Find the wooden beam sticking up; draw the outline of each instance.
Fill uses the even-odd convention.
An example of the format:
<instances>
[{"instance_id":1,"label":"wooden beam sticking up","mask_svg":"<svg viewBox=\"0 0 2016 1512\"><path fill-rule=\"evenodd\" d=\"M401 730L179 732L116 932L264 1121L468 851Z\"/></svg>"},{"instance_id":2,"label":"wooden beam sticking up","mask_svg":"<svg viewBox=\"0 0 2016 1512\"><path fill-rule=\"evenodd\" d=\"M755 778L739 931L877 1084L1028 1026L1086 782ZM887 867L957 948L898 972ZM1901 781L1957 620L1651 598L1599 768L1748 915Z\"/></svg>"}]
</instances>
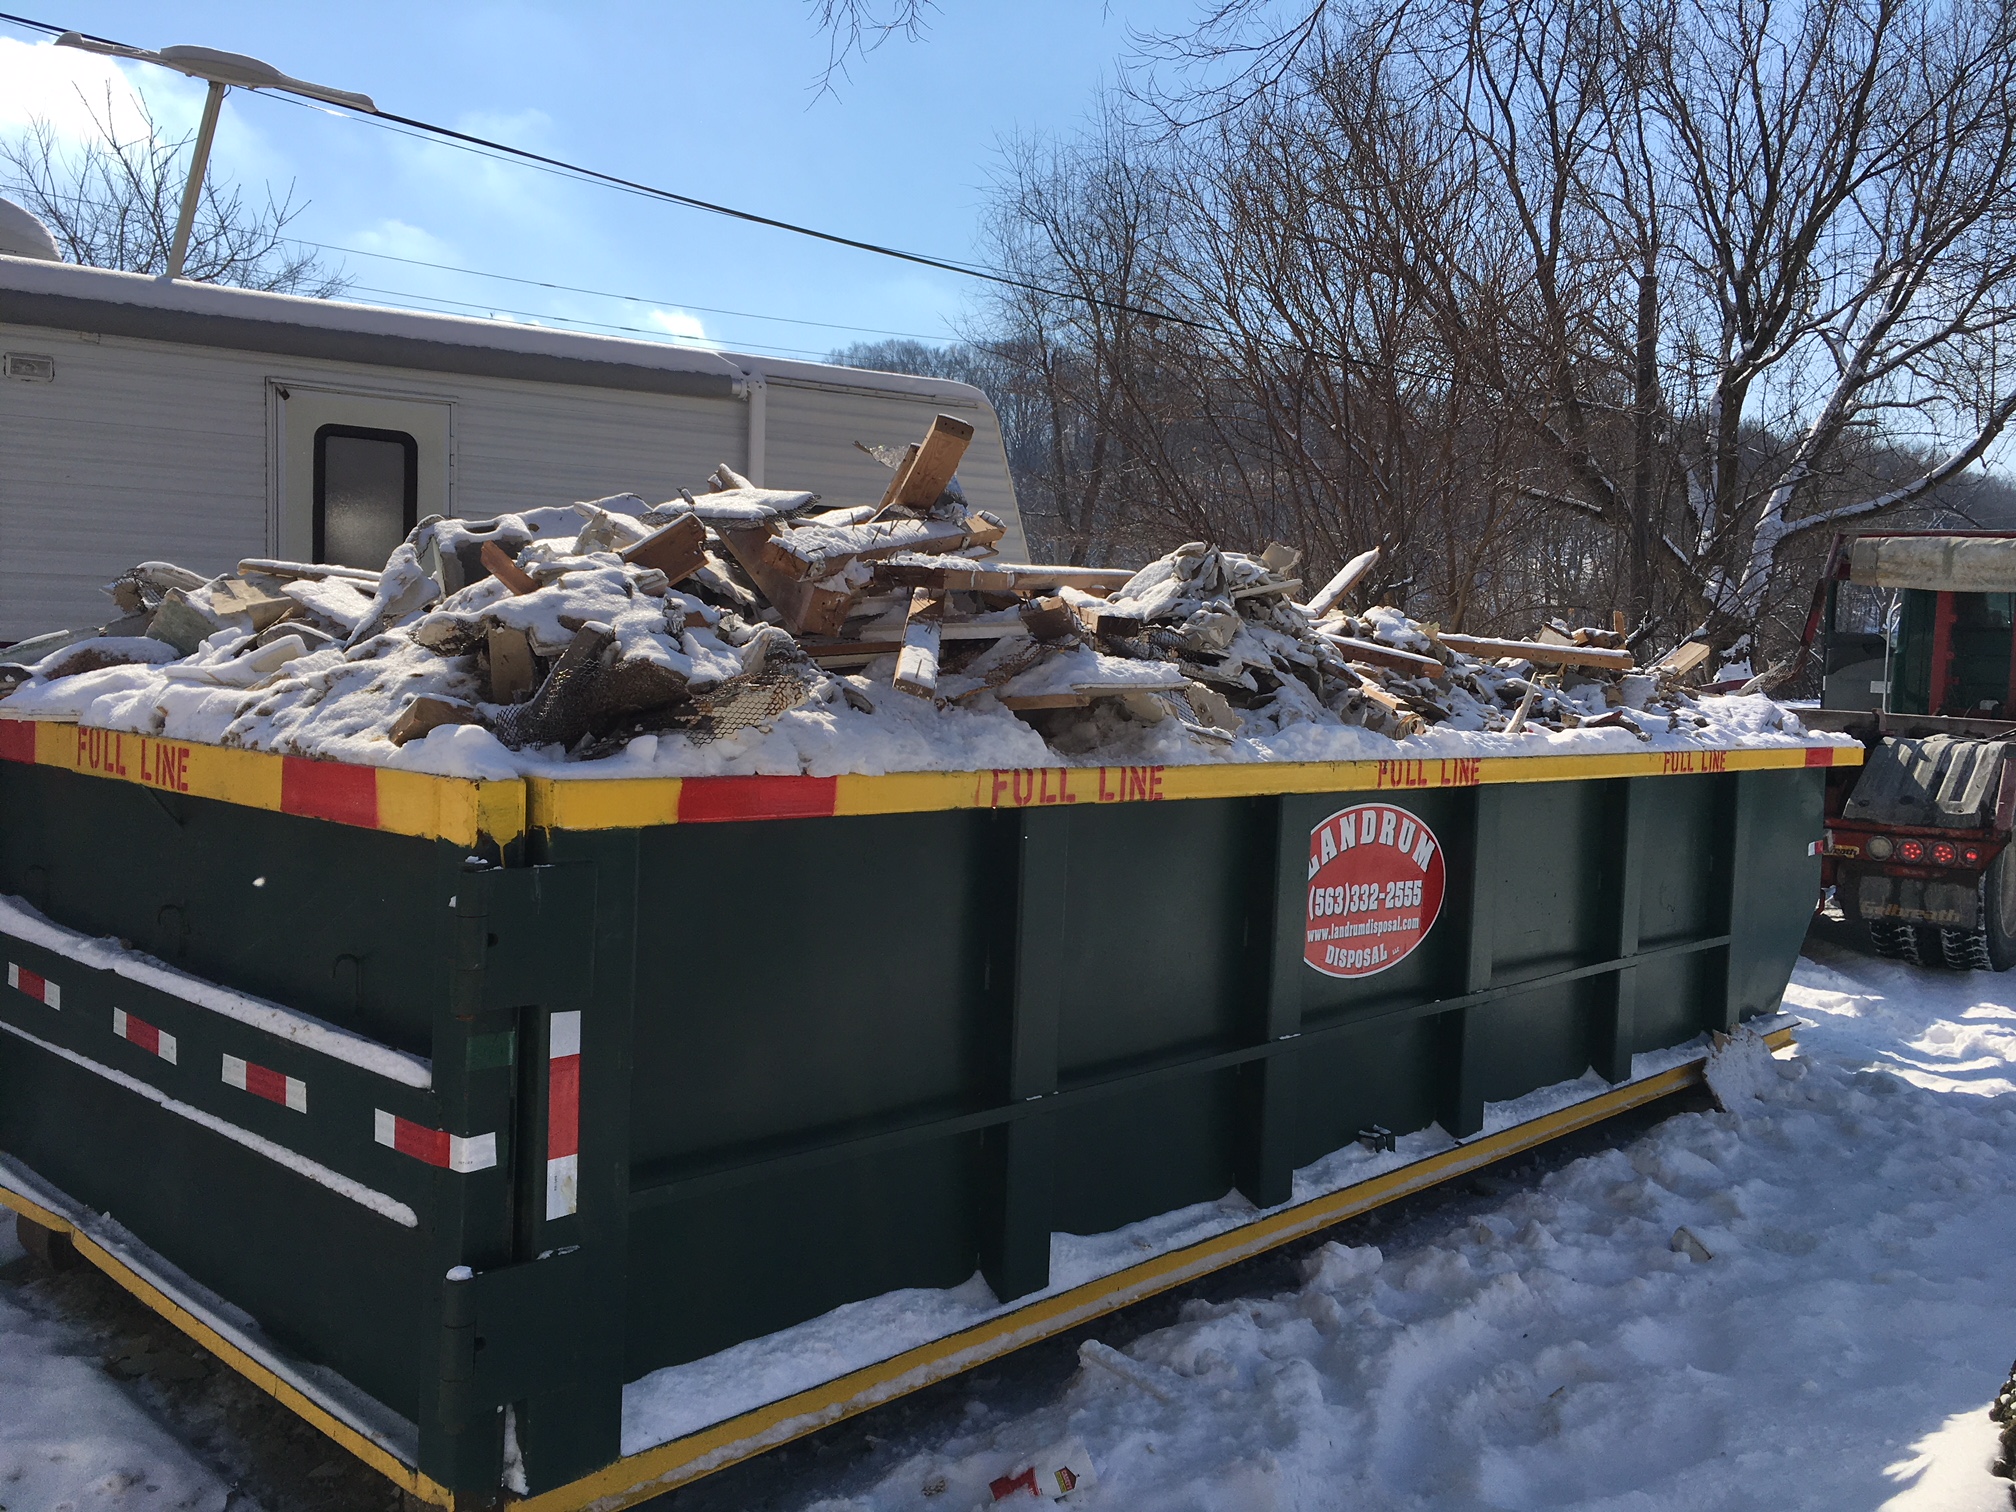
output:
<instances>
[{"instance_id":1,"label":"wooden beam sticking up","mask_svg":"<svg viewBox=\"0 0 2016 1512\"><path fill-rule=\"evenodd\" d=\"M540 586L536 580L518 566L514 560L494 541L486 541L481 548L480 557L483 566L517 596L532 593Z\"/></svg>"},{"instance_id":2,"label":"wooden beam sticking up","mask_svg":"<svg viewBox=\"0 0 2016 1512\"><path fill-rule=\"evenodd\" d=\"M892 507L900 494L909 470L921 449L921 443L912 442L906 448L896 467L880 501L864 514L861 521L852 521L848 523L861 523L879 518L883 512Z\"/></svg>"},{"instance_id":3,"label":"wooden beam sticking up","mask_svg":"<svg viewBox=\"0 0 2016 1512\"><path fill-rule=\"evenodd\" d=\"M876 518L893 509L926 510L937 502L952 478L974 434L974 426L941 413L935 417L924 440L899 468L891 493L886 496Z\"/></svg>"},{"instance_id":4,"label":"wooden beam sticking up","mask_svg":"<svg viewBox=\"0 0 2016 1512\"><path fill-rule=\"evenodd\" d=\"M529 636L521 628L493 625L487 629L487 645L489 666L490 702L500 704L515 704L531 694L536 680L536 668Z\"/></svg>"},{"instance_id":5,"label":"wooden beam sticking up","mask_svg":"<svg viewBox=\"0 0 2016 1512\"><path fill-rule=\"evenodd\" d=\"M1712 649L1708 644L1698 641L1688 641L1672 649L1659 659L1650 669L1653 673L1679 677L1687 675L1708 659L1712 653Z\"/></svg>"},{"instance_id":6,"label":"wooden beam sticking up","mask_svg":"<svg viewBox=\"0 0 2016 1512\"><path fill-rule=\"evenodd\" d=\"M741 530L723 530L720 537L728 550L782 617L786 628L794 635L838 636L859 595L853 592L827 588L820 582L799 580L774 569L765 554L774 532L782 528L773 525Z\"/></svg>"},{"instance_id":7,"label":"wooden beam sticking up","mask_svg":"<svg viewBox=\"0 0 2016 1512\"><path fill-rule=\"evenodd\" d=\"M943 617L945 594L919 587L913 592L905 627L904 642L893 681L898 690L920 697L935 698L938 682L941 621Z\"/></svg>"},{"instance_id":8,"label":"wooden beam sticking up","mask_svg":"<svg viewBox=\"0 0 2016 1512\"><path fill-rule=\"evenodd\" d=\"M1374 547L1350 560L1304 607L1311 616L1319 618L1331 612L1380 559L1380 548Z\"/></svg>"}]
</instances>

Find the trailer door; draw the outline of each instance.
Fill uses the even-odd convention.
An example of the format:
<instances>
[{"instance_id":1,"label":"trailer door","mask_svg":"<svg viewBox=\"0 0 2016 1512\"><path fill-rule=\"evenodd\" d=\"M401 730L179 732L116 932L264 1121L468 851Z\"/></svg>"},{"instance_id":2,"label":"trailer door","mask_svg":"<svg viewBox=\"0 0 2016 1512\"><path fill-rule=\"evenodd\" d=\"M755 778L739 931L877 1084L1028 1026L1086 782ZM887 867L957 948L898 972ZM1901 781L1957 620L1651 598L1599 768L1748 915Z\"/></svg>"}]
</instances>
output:
<instances>
[{"instance_id":1,"label":"trailer door","mask_svg":"<svg viewBox=\"0 0 2016 1512\"><path fill-rule=\"evenodd\" d=\"M452 400L342 389L272 378L269 382L275 488L270 529L273 552L282 559L324 562L376 569L422 517L453 514Z\"/></svg>"}]
</instances>

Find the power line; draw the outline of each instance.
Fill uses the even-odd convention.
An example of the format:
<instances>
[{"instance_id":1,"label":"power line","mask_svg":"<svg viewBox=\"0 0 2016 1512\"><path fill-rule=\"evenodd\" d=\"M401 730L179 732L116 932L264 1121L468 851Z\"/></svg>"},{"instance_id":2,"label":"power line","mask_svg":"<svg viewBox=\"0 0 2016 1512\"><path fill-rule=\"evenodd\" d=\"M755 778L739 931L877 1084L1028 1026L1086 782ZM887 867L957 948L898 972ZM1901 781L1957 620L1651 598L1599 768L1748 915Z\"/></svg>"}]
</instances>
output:
<instances>
[{"instance_id":1,"label":"power line","mask_svg":"<svg viewBox=\"0 0 2016 1512\"><path fill-rule=\"evenodd\" d=\"M254 88L250 92L400 134L430 137L483 157L506 158L550 173L613 187L621 191L902 261L993 283L1027 293L1245 342L1256 340L1254 334L1223 324L1082 291L1059 290L1000 270L870 242L693 197L433 123L387 111L364 114ZM1440 384L1465 382L1454 377L1311 347L1295 341L1262 337L1262 344L1322 361ZM0 20L52 35L61 36L68 28L0 11ZM82 32L89 40L135 51L130 45Z\"/></svg>"},{"instance_id":2,"label":"power line","mask_svg":"<svg viewBox=\"0 0 2016 1512\"><path fill-rule=\"evenodd\" d=\"M611 323L534 311L514 310L486 302L460 300L446 296L360 285L351 286L361 291L390 299L405 300L420 306L445 305L468 310L486 310L492 313L532 321L549 321L596 330L649 336L663 340L670 338L673 343L692 343L696 338L683 338L666 329ZM813 357L824 360L827 349L810 349L744 341L722 336L717 346L711 337L705 345L692 348L704 350L744 350Z\"/></svg>"},{"instance_id":3,"label":"power line","mask_svg":"<svg viewBox=\"0 0 2016 1512\"><path fill-rule=\"evenodd\" d=\"M299 239L289 238L291 244L339 254L366 257L441 271L546 289L657 307L672 306L682 310L760 320L848 332L938 342L954 339L946 336L906 332L698 305L678 300L637 296L486 271L455 265Z\"/></svg>"}]
</instances>

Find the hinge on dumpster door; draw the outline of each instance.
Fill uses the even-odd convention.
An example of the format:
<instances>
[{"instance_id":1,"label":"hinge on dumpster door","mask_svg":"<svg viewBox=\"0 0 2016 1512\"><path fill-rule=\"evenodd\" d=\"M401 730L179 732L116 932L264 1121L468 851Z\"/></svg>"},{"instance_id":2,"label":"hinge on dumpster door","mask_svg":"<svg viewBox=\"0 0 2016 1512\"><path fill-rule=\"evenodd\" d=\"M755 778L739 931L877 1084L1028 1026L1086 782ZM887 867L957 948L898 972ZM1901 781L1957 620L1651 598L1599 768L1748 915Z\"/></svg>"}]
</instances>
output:
<instances>
[{"instance_id":1,"label":"hinge on dumpster door","mask_svg":"<svg viewBox=\"0 0 2016 1512\"><path fill-rule=\"evenodd\" d=\"M465 929L470 930L469 953L480 956L480 1007L490 1009L537 1004L555 1011L583 1007L592 987L596 891L595 868L585 865L542 865L522 868L490 868L468 872L458 885L466 895L462 911ZM471 904L482 923L472 922Z\"/></svg>"}]
</instances>

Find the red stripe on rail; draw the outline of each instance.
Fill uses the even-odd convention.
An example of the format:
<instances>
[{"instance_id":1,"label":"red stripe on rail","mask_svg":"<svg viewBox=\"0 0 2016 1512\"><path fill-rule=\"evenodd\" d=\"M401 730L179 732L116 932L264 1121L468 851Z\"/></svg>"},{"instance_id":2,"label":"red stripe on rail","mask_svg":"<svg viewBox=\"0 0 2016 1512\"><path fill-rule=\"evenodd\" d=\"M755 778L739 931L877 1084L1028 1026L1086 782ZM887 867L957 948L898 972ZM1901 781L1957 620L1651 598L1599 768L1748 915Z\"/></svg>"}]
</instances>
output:
<instances>
[{"instance_id":1,"label":"red stripe on rail","mask_svg":"<svg viewBox=\"0 0 2016 1512\"><path fill-rule=\"evenodd\" d=\"M36 761L36 743L35 724L31 721L0 718L0 760L31 764Z\"/></svg>"},{"instance_id":2,"label":"red stripe on rail","mask_svg":"<svg viewBox=\"0 0 2016 1512\"><path fill-rule=\"evenodd\" d=\"M1805 754L1805 766L1810 767L1831 767L1834 763L1834 747L1807 747Z\"/></svg>"},{"instance_id":3,"label":"red stripe on rail","mask_svg":"<svg viewBox=\"0 0 2016 1512\"><path fill-rule=\"evenodd\" d=\"M281 810L286 813L368 828L378 827L377 769L290 756L282 758Z\"/></svg>"},{"instance_id":4,"label":"red stripe on rail","mask_svg":"<svg viewBox=\"0 0 2016 1512\"><path fill-rule=\"evenodd\" d=\"M687 778L681 782L677 818L680 823L724 822L832 816L837 802L837 777L760 777Z\"/></svg>"}]
</instances>

